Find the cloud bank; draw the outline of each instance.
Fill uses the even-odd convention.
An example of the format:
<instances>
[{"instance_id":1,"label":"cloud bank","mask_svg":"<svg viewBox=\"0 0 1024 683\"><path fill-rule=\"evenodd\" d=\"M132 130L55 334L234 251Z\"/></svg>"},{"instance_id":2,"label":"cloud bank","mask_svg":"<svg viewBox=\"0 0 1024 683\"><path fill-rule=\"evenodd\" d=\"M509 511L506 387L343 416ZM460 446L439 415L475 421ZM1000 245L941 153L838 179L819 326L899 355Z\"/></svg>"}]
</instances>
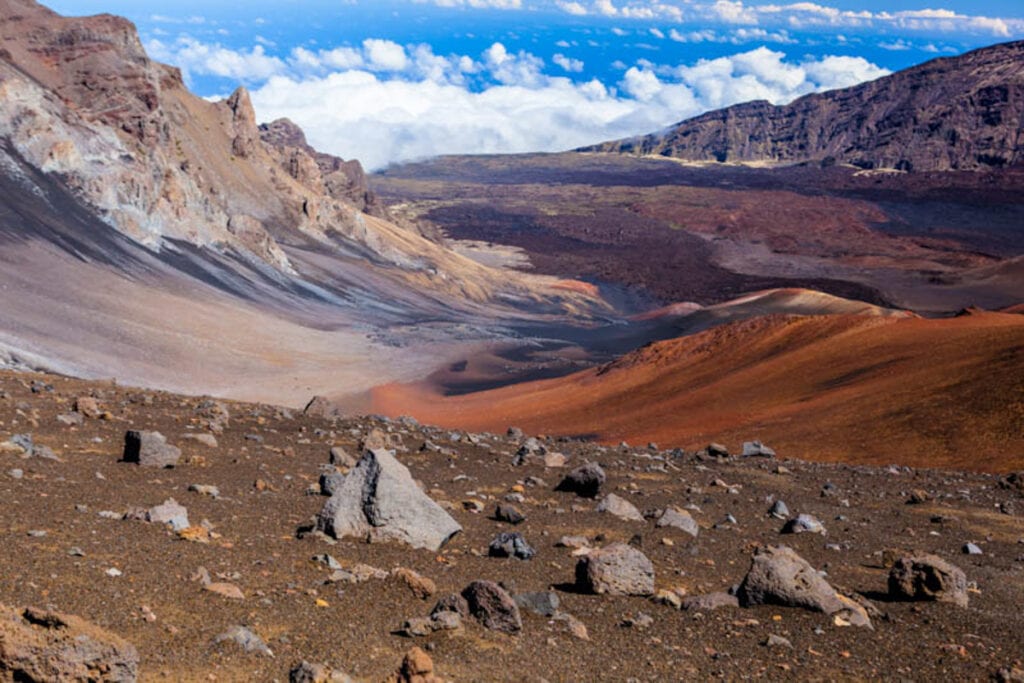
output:
<instances>
[{"instance_id":1,"label":"cloud bank","mask_svg":"<svg viewBox=\"0 0 1024 683\"><path fill-rule=\"evenodd\" d=\"M882 76L889 72L861 58L830 56L792 61L785 53L764 47L684 66L642 62L625 70L620 82L608 85L596 79L578 82L565 75L550 75L544 60L528 52L513 53L497 42L478 55L437 55L429 45L404 46L387 40L367 39L359 46L315 51L297 47L285 58L269 56L260 44L246 50L233 50L183 37L171 44L152 40L147 46L153 57L179 65L185 73L228 76L250 84L254 105L261 122L287 116L301 126L315 147L343 157L359 159L373 171L394 163L445 154L560 151L601 141L648 133L708 110L755 99L784 103L810 92L844 87ZM551 70L563 74L580 68L572 59L558 54Z\"/></svg>"}]
</instances>

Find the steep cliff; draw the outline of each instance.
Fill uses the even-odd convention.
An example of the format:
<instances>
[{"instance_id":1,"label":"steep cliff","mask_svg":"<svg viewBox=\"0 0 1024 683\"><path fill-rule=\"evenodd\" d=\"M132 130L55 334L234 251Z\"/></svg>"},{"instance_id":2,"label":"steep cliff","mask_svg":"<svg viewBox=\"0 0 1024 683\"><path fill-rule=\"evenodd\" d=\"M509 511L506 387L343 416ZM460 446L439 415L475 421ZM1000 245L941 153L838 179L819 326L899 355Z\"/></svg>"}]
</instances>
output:
<instances>
[{"instance_id":1,"label":"steep cliff","mask_svg":"<svg viewBox=\"0 0 1024 683\"><path fill-rule=\"evenodd\" d=\"M759 100L708 113L672 126L666 131L633 139L610 142L580 150L667 156L691 161L850 164L866 169L894 169L910 171L970 170L1024 165L1024 41L993 46L951 58L937 59L877 80L846 89L805 96L783 107Z\"/></svg>"}]
</instances>

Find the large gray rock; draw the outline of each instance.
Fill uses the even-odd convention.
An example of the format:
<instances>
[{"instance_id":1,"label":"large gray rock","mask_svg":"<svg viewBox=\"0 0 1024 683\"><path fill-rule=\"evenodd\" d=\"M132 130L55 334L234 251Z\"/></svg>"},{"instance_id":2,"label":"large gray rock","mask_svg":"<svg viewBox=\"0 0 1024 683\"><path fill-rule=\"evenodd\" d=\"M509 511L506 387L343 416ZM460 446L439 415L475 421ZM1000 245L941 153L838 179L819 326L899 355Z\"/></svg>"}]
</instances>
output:
<instances>
[{"instance_id":1,"label":"large gray rock","mask_svg":"<svg viewBox=\"0 0 1024 683\"><path fill-rule=\"evenodd\" d=\"M653 564L642 552L630 546L620 543L614 543L604 548L593 551L579 560L575 569L577 587L586 592L599 594L648 596L654 594L655 578Z\"/></svg>"},{"instance_id":2,"label":"large gray rock","mask_svg":"<svg viewBox=\"0 0 1024 683\"><path fill-rule=\"evenodd\" d=\"M153 523L170 525L176 532L187 528L190 526L187 509L172 498L170 498L162 504L151 508L146 512L146 520Z\"/></svg>"},{"instance_id":3,"label":"large gray rock","mask_svg":"<svg viewBox=\"0 0 1024 683\"><path fill-rule=\"evenodd\" d=\"M892 597L905 600L918 600L950 602L965 608L968 604L967 583L964 571L935 555L922 555L899 558L891 568L888 580L889 593Z\"/></svg>"},{"instance_id":4,"label":"large gray rock","mask_svg":"<svg viewBox=\"0 0 1024 683\"><path fill-rule=\"evenodd\" d=\"M536 552L526 541L520 533L502 532L495 537L490 543L488 553L492 557L499 557L503 558L514 557L523 560L530 560L535 556Z\"/></svg>"},{"instance_id":5,"label":"large gray rock","mask_svg":"<svg viewBox=\"0 0 1024 683\"><path fill-rule=\"evenodd\" d=\"M0 606L0 679L26 681L67 681L125 683L138 680L139 656L135 648L125 640L77 617L33 608L22 609Z\"/></svg>"},{"instance_id":6,"label":"large gray rock","mask_svg":"<svg viewBox=\"0 0 1024 683\"><path fill-rule=\"evenodd\" d=\"M836 592L816 570L793 550L785 546L761 548L753 558L750 570L741 584L737 595L742 606L763 605L777 605L803 608L808 610L832 614L844 609L844 603L838 597Z\"/></svg>"},{"instance_id":7,"label":"large gray rock","mask_svg":"<svg viewBox=\"0 0 1024 683\"><path fill-rule=\"evenodd\" d=\"M667 527L675 528L683 531L694 537L699 535L700 527L696 521L688 511L679 509L674 507L669 507L663 513L656 523L656 527L662 528Z\"/></svg>"},{"instance_id":8,"label":"large gray rock","mask_svg":"<svg viewBox=\"0 0 1024 683\"><path fill-rule=\"evenodd\" d=\"M609 493L598 505L596 511L602 513L607 513L626 521L633 521L644 522L644 517L640 512L632 503L613 493Z\"/></svg>"},{"instance_id":9,"label":"large gray rock","mask_svg":"<svg viewBox=\"0 0 1024 683\"><path fill-rule=\"evenodd\" d=\"M472 582L461 593L467 604L470 615L488 629L511 634L517 633L523 628L519 608L514 599L502 588L494 582L482 580Z\"/></svg>"},{"instance_id":10,"label":"large gray rock","mask_svg":"<svg viewBox=\"0 0 1024 683\"><path fill-rule=\"evenodd\" d=\"M126 432L123 458L125 462L136 463L143 466L160 467L172 467L176 465L181 455L180 449L167 443L166 439L160 432L131 430Z\"/></svg>"},{"instance_id":11,"label":"large gray rock","mask_svg":"<svg viewBox=\"0 0 1024 683\"><path fill-rule=\"evenodd\" d=\"M317 518L317 529L335 538L355 537L368 539L372 542L387 541L398 541L414 547L436 551L463 528L446 511L419 489L407 468L386 450L375 450L366 453L345 479L341 486L326 503Z\"/></svg>"},{"instance_id":12,"label":"large gray rock","mask_svg":"<svg viewBox=\"0 0 1024 683\"><path fill-rule=\"evenodd\" d=\"M757 605L777 605L802 608L835 616L836 624L873 628L868 614L864 606L853 600L836 592L812 566L788 547L779 546L760 549L754 556L750 570L740 586L737 595L741 606L746 607Z\"/></svg>"}]
</instances>

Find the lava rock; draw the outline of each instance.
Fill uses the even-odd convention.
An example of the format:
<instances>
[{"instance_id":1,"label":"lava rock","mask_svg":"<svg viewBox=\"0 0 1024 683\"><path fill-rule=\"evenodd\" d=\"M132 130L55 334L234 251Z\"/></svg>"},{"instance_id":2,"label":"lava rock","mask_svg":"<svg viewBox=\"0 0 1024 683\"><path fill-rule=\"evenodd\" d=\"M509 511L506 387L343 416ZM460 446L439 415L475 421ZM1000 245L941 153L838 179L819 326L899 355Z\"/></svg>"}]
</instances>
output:
<instances>
[{"instance_id":1,"label":"lava rock","mask_svg":"<svg viewBox=\"0 0 1024 683\"><path fill-rule=\"evenodd\" d=\"M653 564L641 551L626 544L617 543L595 550L580 559L576 566L575 572L577 587L585 592L598 594L651 596L655 589L655 576Z\"/></svg>"},{"instance_id":2,"label":"lava rock","mask_svg":"<svg viewBox=\"0 0 1024 683\"><path fill-rule=\"evenodd\" d=\"M595 498L606 481L607 477L603 469L596 463L590 462L576 468L566 475L555 489L559 491L571 492L581 497L590 498Z\"/></svg>"},{"instance_id":3,"label":"lava rock","mask_svg":"<svg viewBox=\"0 0 1024 683\"><path fill-rule=\"evenodd\" d=\"M389 451L378 449L365 454L346 478L339 490L327 501L317 518L316 528L334 538L354 537L367 538L372 541L398 541L414 547L436 551L463 529L446 511L419 489L408 470Z\"/></svg>"},{"instance_id":4,"label":"lava rock","mask_svg":"<svg viewBox=\"0 0 1024 683\"><path fill-rule=\"evenodd\" d=\"M965 573L959 568L935 555L920 555L899 558L892 567L888 579L889 593L891 597L904 600L949 602L965 608L968 604L967 582Z\"/></svg>"},{"instance_id":5,"label":"lava rock","mask_svg":"<svg viewBox=\"0 0 1024 683\"><path fill-rule=\"evenodd\" d=\"M743 445L742 455L745 457L765 457L772 458L776 457L776 452L771 448L758 441L752 441L750 442L744 442Z\"/></svg>"},{"instance_id":6,"label":"lava rock","mask_svg":"<svg viewBox=\"0 0 1024 683\"><path fill-rule=\"evenodd\" d=\"M495 520L515 525L522 523L526 518L518 509L511 505L507 504L497 504L494 516Z\"/></svg>"},{"instance_id":7,"label":"lava rock","mask_svg":"<svg viewBox=\"0 0 1024 683\"><path fill-rule=\"evenodd\" d=\"M535 592L523 593L515 595L514 599L516 603L521 610L527 610L536 614L549 617L554 615L558 612L560 605L560 600L557 594L551 591L545 591L541 592Z\"/></svg>"},{"instance_id":8,"label":"lava rock","mask_svg":"<svg viewBox=\"0 0 1024 683\"><path fill-rule=\"evenodd\" d=\"M510 634L518 633L522 628L522 622L519 608L514 599L502 588L494 582L483 580L473 582L462 591L462 596L466 601L470 615L488 629Z\"/></svg>"},{"instance_id":9,"label":"lava rock","mask_svg":"<svg viewBox=\"0 0 1024 683\"><path fill-rule=\"evenodd\" d=\"M796 517L789 520L784 526L781 533L788 534L810 533L819 534L825 534L826 530L823 524L817 518L812 515L806 514L801 514Z\"/></svg>"},{"instance_id":10,"label":"lava rock","mask_svg":"<svg viewBox=\"0 0 1024 683\"><path fill-rule=\"evenodd\" d=\"M691 596L683 599L681 609L689 611L712 611L724 607L739 607L739 601L737 597L728 593L722 592L714 592L703 595Z\"/></svg>"},{"instance_id":11,"label":"lava rock","mask_svg":"<svg viewBox=\"0 0 1024 683\"><path fill-rule=\"evenodd\" d=\"M131 430L126 432L123 456L123 461L150 467L174 467L179 461L181 454L180 449L167 443L166 439L160 432Z\"/></svg>"},{"instance_id":12,"label":"lava rock","mask_svg":"<svg viewBox=\"0 0 1024 683\"><path fill-rule=\"evenodd\" d=\"M215 643L219 644L223 642L231 642L235 644L247 653L258 654L264 656L273 657L273 653L263 640L256 634L248 628L241 626L234 626L215 638Z\"/></svg>"},{"instance_id":13,"label":"lava rock","mask_svg":"<svg viewBox=\"0 0 1024 683\"><path fill-rule=\"evenodd\" d=\"M643 522L644 518L638 509L630 502L613 493L609 493L596 507L597 512L610 514L625 521L636 521Z\"/></svg>"},{"instance_id":14,"label":"lava rock","mask_svg":"<svg viewBox=\"0 0 1024 683\"><path fill-rule=\"evenodd\" d=\"M844 608L835 591L819 573L793 550L785 546L762 548L753 557L751 567L740 585L737 596L742 607L770 604L802 608L828 614L836 613Z\"/></svg>"},{"instance_id":15,"label":"lava rock","mask_svg":"<svg viewBox=\"0 0 1024 683\"><path fill-rule=\"evenodd\" d=\"M661 528L667 527L674 528L681 530L695 538L699 535L700 529L699 525L689 512L675 507L667 507L656 523L656 527Z\"/></svg>"},{"instance_id":16,"label":"lava rock","mask_svg":"<svg viewBox=\"0 0 1024 683\"><path fill-rule=\"evenodd\" d=\"M536 552L525 540L521 534L517 533L503 532L494 538L489 546L488 552L489 556L502 558L513 557L523 560L530 560L535 556Z\"/></svg>"}]
</instances>

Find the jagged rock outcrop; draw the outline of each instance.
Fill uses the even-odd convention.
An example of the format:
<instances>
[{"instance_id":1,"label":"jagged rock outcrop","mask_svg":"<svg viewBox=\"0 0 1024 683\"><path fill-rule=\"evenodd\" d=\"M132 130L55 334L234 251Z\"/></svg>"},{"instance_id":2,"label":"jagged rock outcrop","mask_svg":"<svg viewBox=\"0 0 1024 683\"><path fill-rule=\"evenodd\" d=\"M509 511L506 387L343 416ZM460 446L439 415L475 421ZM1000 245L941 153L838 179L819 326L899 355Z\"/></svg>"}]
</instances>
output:
<instances>
[{"instance_id":1,"label":"jagged rock outcrop","mask_svg":"<svg viewBox=\"0 0 1024 683\"><path fill-rule=\"evenodd\" d=\"M987 47L956 57L939 59L854 87L806 96L782 107L761 100L718 110L682 122L661 133L589 147L582 150L668 156L692 161L850 164L866 169L896 169L910 171L970 170L1024 165L1024 136L1020 133L1024 110L1024 41Z\"/></svg>"}]
</instances>

